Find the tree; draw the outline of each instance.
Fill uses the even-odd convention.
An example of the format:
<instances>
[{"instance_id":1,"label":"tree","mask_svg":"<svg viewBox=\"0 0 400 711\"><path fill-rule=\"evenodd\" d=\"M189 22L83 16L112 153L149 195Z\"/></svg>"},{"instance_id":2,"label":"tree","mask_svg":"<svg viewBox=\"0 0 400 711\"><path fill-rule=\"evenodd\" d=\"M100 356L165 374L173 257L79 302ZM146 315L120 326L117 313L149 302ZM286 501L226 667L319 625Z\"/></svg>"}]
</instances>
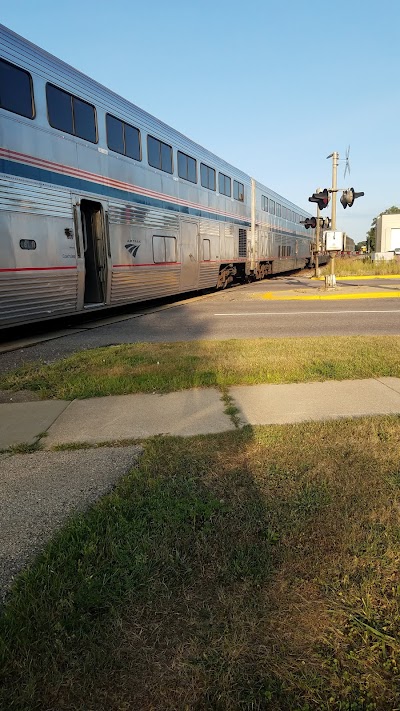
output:
<instances>
[{"instance_id":1,"label":"tree","mask_svg":"<svg viewBox=\"0 0 400 711\"><path fill-rule=\"evenodd\" d=\"M386 210L382 212L378 216L374 218L371 224L371 227L367 233L366 238L367 247L367 251L372 252L370 251L375 251L376 245L376 226L378 217L382 215L389 214L400 214L400 207L392 206Z\"/></svg>"},{"instance_id":2,"label":"tree","mask_svg":"<svg viewBox=\"0 0 400 711\"><path fill-rule=\"evenodd\" d=\"M365 247L366 245L366 240L359 242L355 245L355 250L357 251L361 251L362 247Z\"/></svg>"}]
</instances>

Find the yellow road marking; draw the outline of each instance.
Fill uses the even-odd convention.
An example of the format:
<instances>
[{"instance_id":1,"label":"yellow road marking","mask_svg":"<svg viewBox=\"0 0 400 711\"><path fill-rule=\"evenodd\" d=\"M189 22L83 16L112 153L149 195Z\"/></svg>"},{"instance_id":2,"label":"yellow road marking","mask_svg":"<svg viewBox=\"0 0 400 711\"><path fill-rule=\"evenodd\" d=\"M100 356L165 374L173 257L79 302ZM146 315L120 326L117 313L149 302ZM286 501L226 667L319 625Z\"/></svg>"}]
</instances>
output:
<instances>
[{"instance_id":1,"label":"yellow road marking","mask_svg":"<svg viewBox=\"0 0 400 711\"><path fill-rule=\"evenodd\" d=\"M297 295L274 292L276 293L268 292L261 295L261 299L278 300L286 300L284 301L295 300L309 301L318 300L342 300L365 299L371 299L400 298L400 290L397 291L373 292L368 292L353 294L333 294Z\"/></svg>"},{"instance_id":2,"label":"yellow road marking","mask_svg":"<svg viewBox=\"0 0 400 711\"><path fill-rule=\"evenodd\" d=\"M364 275L363 276L359 275L349 276L336 276L336 281L355 280L359 280L382 279L400 279L400 274L391 274L389 275L372 275L368 276ZM311 277L312 280L325 280L324 276L320 277Z\"/></svg>"}]
</instances>

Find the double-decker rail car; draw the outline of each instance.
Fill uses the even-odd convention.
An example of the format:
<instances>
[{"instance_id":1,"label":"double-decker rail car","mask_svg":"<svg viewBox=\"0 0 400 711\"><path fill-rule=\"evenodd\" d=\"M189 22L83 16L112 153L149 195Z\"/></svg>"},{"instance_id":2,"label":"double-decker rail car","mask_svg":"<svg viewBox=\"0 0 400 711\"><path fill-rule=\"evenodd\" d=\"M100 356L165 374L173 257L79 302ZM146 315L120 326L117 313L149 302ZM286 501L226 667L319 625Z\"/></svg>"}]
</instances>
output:
<instances>
[{"instance_id":1,"label":"double-decker rail car","mask_svg":"<svg viewBox=\"0 0 400 711\"><path fill-rule=\"evenodd\" d=\"M305 267L310 261L312 237L299 222L309 216L295 205L157 119L11 31L0 24L0 327L165 296L212 287L223 288L233 280L260 279L269 274Z\"/></svg>"}]
</instances>

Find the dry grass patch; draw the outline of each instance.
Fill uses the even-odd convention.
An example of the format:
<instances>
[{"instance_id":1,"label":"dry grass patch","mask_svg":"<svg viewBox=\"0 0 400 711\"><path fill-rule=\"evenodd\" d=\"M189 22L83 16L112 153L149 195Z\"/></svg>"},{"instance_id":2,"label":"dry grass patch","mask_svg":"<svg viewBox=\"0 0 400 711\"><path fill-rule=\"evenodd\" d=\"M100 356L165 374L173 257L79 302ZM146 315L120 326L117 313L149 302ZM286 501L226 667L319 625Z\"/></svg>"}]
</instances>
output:
<instances>
[{"instance_id":1,"label":"dry grass patch","mask_svg":"<svg viewBox=\"0 0 400 711\"><path fill-rule=\"evenodd\" d=\"M389 376L400 376L400 336L343 337L292 338L164 343L143 343L114 346L78 353L52 364L31 363L0 377L0 388L16 390L32 390L46 398L70 399L143 392L168 392L195 387L225 387L242 384L306 382Z\"/></svg>"},{"instance_id":2,"label":"dry grass patch","mask_svg":"<svg viewBox=\"0 0 400 711\"><path fill-rule=\"evenodd\" d=\"M400 263L397 259L373 261L368 256L361 258L339 258L335 259L335 272L336 276L355 276L394 275L400 275ZM330 273L330 263L321 270L321 274L325 275Z\"/></svg>"},{"instance_id":3,"label":"dry grass patch","mask_svg":"<svg viewBox=\"0 0 400 711\"><path fill-rule=\"evenodd\" d=\"M367 419L256 428L217 436L187 438L158 438L147 442L139 468L126 478L115 492L65 529L28 573L19 579L0 623L3 658L2 708L32 710L48 708L106 711L191 709L291 711L384 711L397 708L400 679L400 553L400 417L376 417Z\"/></svg>"}]
</instances>

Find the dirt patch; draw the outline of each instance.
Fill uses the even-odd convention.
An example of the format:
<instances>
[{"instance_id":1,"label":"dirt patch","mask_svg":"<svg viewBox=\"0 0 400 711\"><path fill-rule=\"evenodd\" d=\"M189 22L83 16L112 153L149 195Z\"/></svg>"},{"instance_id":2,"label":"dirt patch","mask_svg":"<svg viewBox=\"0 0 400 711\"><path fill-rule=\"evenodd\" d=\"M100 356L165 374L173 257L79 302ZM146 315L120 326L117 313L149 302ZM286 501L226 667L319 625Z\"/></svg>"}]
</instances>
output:
<instances>
[{"instance_id":1,"label":"dirt patch","mask_svg":"<svg viewBox=\"0 0 400 711\"><path fill-rule=\"evenodd\" d=\"M15 403L37 401L42 399L39 394L35 392L24 390L17 391L7 390L0 390L0 403L7 403L11 402Z\"/></svg>"}]
</instances>

